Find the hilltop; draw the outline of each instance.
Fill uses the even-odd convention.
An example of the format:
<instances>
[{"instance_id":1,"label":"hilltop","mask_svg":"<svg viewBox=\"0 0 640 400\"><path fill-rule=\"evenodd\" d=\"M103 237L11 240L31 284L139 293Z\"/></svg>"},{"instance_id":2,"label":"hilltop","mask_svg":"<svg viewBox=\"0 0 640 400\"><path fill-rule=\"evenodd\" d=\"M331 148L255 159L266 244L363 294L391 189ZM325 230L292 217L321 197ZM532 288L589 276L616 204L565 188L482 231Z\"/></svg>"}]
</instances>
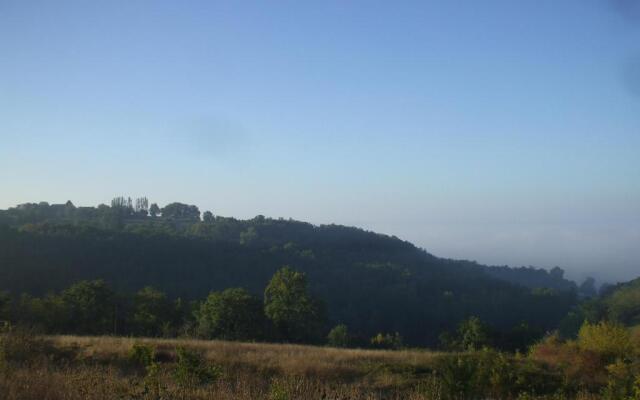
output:
<instances>
[{"instance_id":1,"label":"hilltop","mask_svg":"<svg viewBox=\"0 0 640 400\"><path fill-rule=\"evenodd\" d=\"M241 220L200 212L196 206L179 203L173 203L161 208L143 198L136 201L117 197L110 206L76 207L69 201L65 204L31 203L0 211L0 289L9 290L15 297L23 292L38 295L61 290L80 280L103 279L116 290L129 294L149 285L166 292L169 296L196 300L213 291L242 286L259 297L272 274L282 266L287 265L306 274L311 292L325 304L330 326L343 322L358 334L368 338L378 332L401 332L407 343L436 345L440 334L454 329L461 320L476 315L499 332L508 332L523 323L539 332L554 329L576 302L576 284L563 278L561 270L548 271L532 268L489 267L472 262L440 258L396 237L338 225L314 225L294 220L274 219L258 216L249 220Z\"/></svg>"}]
</instances>

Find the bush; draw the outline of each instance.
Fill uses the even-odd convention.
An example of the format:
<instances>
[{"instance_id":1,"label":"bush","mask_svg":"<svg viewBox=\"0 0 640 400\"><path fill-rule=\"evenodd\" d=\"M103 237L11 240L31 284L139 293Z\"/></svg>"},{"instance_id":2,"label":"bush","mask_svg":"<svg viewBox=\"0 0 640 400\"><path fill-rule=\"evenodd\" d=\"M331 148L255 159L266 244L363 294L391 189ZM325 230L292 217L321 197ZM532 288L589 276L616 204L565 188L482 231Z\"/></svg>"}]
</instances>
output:
<instances>
[{"instance_id":1,"label":"bush","mask_svg":"<svg viewBox=\"0 0 640 400\"><path fill-rule=\"evenodd\" d=\"M269 395L268 400L289 400L290 398L289 391L284 381L278 380L274 380L271 384L269 390Z\"/></svg>"},{"instance_id":2,"label":"bush","mask_svg":"<svg viewBox=\"0 0 640 400\"><path fill-rule=\"evenodd\" d=\"M504 398L518 392L517 366L504 354L490 349L486 349L475 353L452 355L445 357L439 365L443 383L443 392L451 398L466 398L476 396L480 398Z\"/></svg>"},{"instance_id":3,"label":"bush","mask_svg":"<svg viewBox=\"0 0 640 400\"><path fill-rule=\"evenodd\" d=\"M598 386L591 380L599 374L594 374L594 368L586 367L592 363L584 363L582 359L582 353L574 342L565 342L561 341L558 335L554 334L546 337L540 342L531 348L529 358L536 362L542 363L562 375L565 382L576 387L589 387ZM595 370L601 369L601 363L597 363ZM589 378L588 382L583 381L585 377ZM584 375L589 371L590 375ZM600 378L597 383L601 383Z\"/></svg>"},{"instance_id":4,"label":"bush","mask_svg":"<svg viewBox=\"0 0 640 400\"><path fill-rule=\"evenodd\" d=\"M135 343L130 350L128 357L130 361L136 364L146 367L150 366L154 362L155 358L155 348L151 346L140 343Z\"/></svg>"},{"instance_id":5,"label":"bush","mask_svg":"<svg viewBox=\"0 0 640 400\"><path fill-rule=\"evenodd\" d=\"M146 373L143 381L145 393L151 395L151 398L161 398L161 394L164 390L161 384L160 377L160 365L156 360L156 351L155 347L141 343L134 343L129 352L128 358L133 363L144 367Z\"/></svg>"},{"instance_id":6,"label":"bush","mask_svg":"<svg viewBox=\"0 0 640 400\"><path fill-rule=\"evenodd\" d=\"M472 361L468 355L450 355L442 358L437 366L438 371L442 380L443 390L446 399L466 398L475 392L479 397L483 393L477 390L474 386L474 379L477 372L477 365Z\"/></svg>"},{"instance_id":7,"label":"bush","mask_svg":"<svg viewBox=\"0 0 640 400\"><path fill-rule=\"evenodd\" d=\"M458 329L458 334L462 350L476 350L490 345L490 336L489 329L478 317L471 317L460 323Z\"/></svg>"},{"instance_id":8,"label":"bush","mask_svg":"<svg viewBox=\"0 0 640 400\"><path fill-rule=\"evenodd\" d=\"M459 323L455 333L444 332L439 337L442 347L448 350L467 351L479 350L485 347L489 347L492 343L491 337L492 333L488 326L482 322L478 317L471 317Z\"/></svg>"},{"instance_id":9,"label":"bush","mask_svg":"<svg viewBox=\"0 0 640 400\"><path fill-rule=\"evenodd\" d=\"M623 326L604 321L596 324L592 324L585 322L580 329L578 335L578 344L581 349L591 351L601 355L610 360L627 357L631 355L633 351L633 346L629 331Z\"/></svg>"},{"instance_id":10,"label":"bush","mask_svg":"<svg viewBox=\"0 0 640 400\"><path fill-rule=\"evenodd\" d=\"M436 373L441 378L442 391L446 398L453 399L466 398L488 398L495 399L512 398L522 393L537 394L549 394L554 393L563 386L560 376L549 373L539 364L518 356L512 357L504 353L489 349L485 349L474 353L450 354L442 357L436 365Z\"/></svg>"},{"instance_id":11,"label":"bush","mask_svg":"<svg viewBox=\"0 0 640 400\"><path fill-rule=\"evenodd\" d=\"M208 383L217 380L222 374L221 368L217 366L209 366L200 354L182 347L176 348L177 360L176 368L174 372L174 377L176 381L180 386L187 387Z\"/></svg>"},{"instance_id":12,"label":"bush","mask_svg":"<svg viewBox=\"0 0 640 400\"><path fill-rule=\"evenodd\" d=\"M392 349L396 350L402 348L403 344L403 340L401 335L397 332L394 334L385 334L379 333L375 336L371 338L370 343L373 347L383 349Z\"/></svg>"},{"instance_id":13,"label":"bush","mask_svg":"<svg viewBox=\"0 0 640 400\"><path fill-rule=\"evenodd\" d=\"M161 398L161 394L163 390L160 379L160 364L152 360L152 363L146 366L146 374L143 381L145 389L145 392L151 394L152 398Z\"/></svg>"},{"instance_id":14,"label":"bush","mask_svg":"<svg viewBox=\"0 0 640 400\"><path fill-rule=\"evenodd\" d=\"M341 348L350 347L351 341L347 326L343 324L341 324L334 327L329 333L327 338L329 346L338 347L343 347Z\"/></svg>"},{"instance_id":15,"label":"bush","mask_svg":"<svg viewBox=\"0 0 640 400\"><path fill-rule=\"evenodd\" d=\"M607 367L607 371L609 372L609 379L606 387L603 391L603 400L636 400L640 399L640 386L638 386L639 381L635 377L638 368L629 362L619 360ZM640 380L640 374L638 378Z\"/></svg>"},{"instance_id":16,"label":"bush","mask_svg":"<svg viewBox=\"0 0 640 400\"><path fill-rule=\"evenodd\" d=\"M636 326L630 328L630 338L633 345L637 354L640 354L640 325L636 325Z\"/></svg>"}]
</instances>

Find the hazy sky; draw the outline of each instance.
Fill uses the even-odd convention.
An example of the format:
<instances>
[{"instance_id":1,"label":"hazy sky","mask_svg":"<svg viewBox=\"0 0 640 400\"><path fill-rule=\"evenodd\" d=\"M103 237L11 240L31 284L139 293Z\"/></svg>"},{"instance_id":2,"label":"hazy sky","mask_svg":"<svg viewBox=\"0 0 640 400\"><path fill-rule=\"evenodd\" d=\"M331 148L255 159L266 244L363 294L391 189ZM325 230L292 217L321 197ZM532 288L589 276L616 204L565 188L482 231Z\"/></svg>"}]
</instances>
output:
<instances>
[{"instance_id":1,"label":"hazy sky","mask_svg":"<svg viewBox=\"0 0 640 400\"><path fill-rule=\"evenodd\" d=\"M81 206L108 202L114 195L146 196L162 205L173 200L192 203L215 214L245 218L260 214L324 223L354 225L407 239L439 256L470 259L492 264L562 266L576 279L588 273L609 281L640 275L640 2L635 0L427 1L228 1L0 1L0 209L30 201L62 202L70 199Z\"/></svg>"}]
</instances>

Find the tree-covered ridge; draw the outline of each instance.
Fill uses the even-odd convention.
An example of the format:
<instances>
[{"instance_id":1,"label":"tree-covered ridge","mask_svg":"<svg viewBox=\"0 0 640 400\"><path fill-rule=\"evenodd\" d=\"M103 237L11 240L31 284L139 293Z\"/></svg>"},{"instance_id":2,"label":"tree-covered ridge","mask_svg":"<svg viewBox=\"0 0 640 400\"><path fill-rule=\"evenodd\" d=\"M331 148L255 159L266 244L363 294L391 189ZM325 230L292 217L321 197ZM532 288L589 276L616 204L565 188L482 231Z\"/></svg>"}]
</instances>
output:
<instances>
[{"instance_id":1,"label":"tree-covered ridge","mask_svg":"<svg viewBox=\"0 0 640 400\"><path fill-rule=\"evenodd\" d=\"M584 323L589 323L593 324L601 322L605 322L628 327L633 328L640 333L640 277L630 281L602 287L599 294L585 299L570 310L567 316L560 322L559 331L561 337L570 339L577 337L579 330Z\"/></svg>"},{"instance_id":2,"label":"tree-covered ridge","mask_svg":"<svg viewBox=\"0 0 640 400\"><path fill-rule=\"evenodd\" d=\"M206 298L186 301L181 298L171 298L162 291L148 285L134 293L115 292L104 280L80 281L58 292L50 292L43 296L34 296L26 293L14 298L5 292L0 292L0 326L19 326L49 334L116 335L152 337L166 337L187 336L208 339L251 341L280 341L300 343L322 343L326 322L323 302L309 294L305 274L284 266L270 279L262 298L242 288L229 288L222 291L212 291Z\"/></svg>"},{"instance_id":3,"label":"tree-covered ridge","mask_svg":"<svg viewBox=\"0 0 640 400\"><path fill-rule=\"evenodd\" d=\"M394 248L418 251L414 246L395 237L364 231L360 229L335 225L315 226L311 224L294 220L274 219L258 216L250 220L241 220L213 215L211 211L200 212L197 206L177 202L171 203L161 208L144 197L134 199L116 196L109 206L102 204L97 207L76 207L70 200L63 204L50 204L46 202L21 204L7 210L0 210L0 225L7 225L27 230L32 229L60 233L64 228L60 224L115 230L135 233L180 235L254 246L285 246L289 248L310 246L321 241L339 244L344 238L352 242L357 238L370 247L362 250L370 251L372 246L384 251ZM564 271L557 266L550 271L533 267L486 266L471 262L442 259L441 261L471 268L482 268L488 274L499 279L531 288L549 288L561 290L577 289L575 283L564 278ZM34 228L31 224L40 225Z\"/></svg>"},{"instance_id":4,"label":"tree-covered ridge","mask_svg":"<svg viewBox=\"0 0 640 400\"><path fill-rule=\"evenodd\" d=\"M507 266L488 266L484 269L488 274L499 279L518 284L532 288L550 288L560 290L574 290L578 289L574 282L564 278L564 271L557 266L548 271L544 269L532 267L533 266L525 267L511 268ZM591 277L587 279L593 280ZM580 290L581 294L584 291Z\"/></svg>"},{"instance_id":5,"label":"tree-covered ridge","mask_svg":"<svg viewBox=\"0 0 640 400\"><path fill-rule=\"evenodd\" d=\"M576 301L575 292L541 288L531 289L495 278L486 267L471 262L440 259L398 238L337 225L314 225L298 221L258 217L248 220L221 217L205 211L202 219L197 207L175 202L162 208L141 200L118 198L110 206L76 207L70 202L61 205L27 204L0 212L0 289L11 290L13 297L25 292L41 296L51 291L61 291L78 281L103 279L118 292L133 293L147 286L158 288L173 299L180 297L186 301L204 298L209 292L241 287L251 294L261 294L275 272L286 264L306 274L310 293L326 304L327 328L344 322L354 334L370 337L380 332L400 332L408 344L436 344L442 332L455 330L458 323L474 315L498 330L509 331L523 322L537 331L553 330Z\"/></svg>"},{"instance_id":6,"label":"tree-covered ridge","mask_svg":"<svg viewBox=\"0 0 640 400\"><path fill-rule=\"evenodd\" d=\"M604 293L602 301L606 310L607 316L610 320L616 321L627 326L640 326L640 277L629 282L616 285Z\"/></svg>"}]
</instances>

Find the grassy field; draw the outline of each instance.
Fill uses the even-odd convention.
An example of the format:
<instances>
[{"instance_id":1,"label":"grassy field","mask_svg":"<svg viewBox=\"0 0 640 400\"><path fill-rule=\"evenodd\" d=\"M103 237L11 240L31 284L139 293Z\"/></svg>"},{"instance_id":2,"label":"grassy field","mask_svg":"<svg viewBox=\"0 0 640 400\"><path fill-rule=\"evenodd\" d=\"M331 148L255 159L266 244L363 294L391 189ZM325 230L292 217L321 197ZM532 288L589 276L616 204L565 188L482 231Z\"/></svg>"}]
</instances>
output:
<instances>
[{"instance_id":1,"label":"grassy field","mask_svg":"<svg viewBox=\"0 0 640 400\"><path fill-rule=\"evenodd\" d=\"M176 398L220 399L375 399L428 398L418 396L416 386L428 384L432 365L438 354L424 351L387 351L344 349L296 345L245 343L193 340L98 337L55 336L46 338L50 346L49 357L13 369L0 383L7 399L129 399ZM175 371L178 361L177 348L184 348L191 353L199 356L202 365L216 368L213 376L200 382L189 382L185 385L176 381ZM147 367L132 360L132 348L154 348L157 369L150 374Z\"/></svg>"},{"instance_id":2,"label":"grassy field","mask_svg":"<svg viewBox=\"0 0 640 400\"><path fill-rule=\"evenodd\" d=\"M600 397L576 392L570 396L536 397L504 388L521 378L512 374L515 365L523 362L513 357L497 353L465 354L438 353L416 350L392 351L347 349L294 345L190 340L60 336L37 338L17 335L5 348L12 361L5 361L0 376L0 398L8 400L21 399L230 399L261 399L280 400L303 399L399 399L420 400L488 398L497 399L595 399ZM536 370L533 374L544 385L552 376ZM475 389L479 384L483 386L482 393ZM475 367L469 376L469 364ZM467 361L478 358L472 365Z\"/></svg>"},{"instance_id":3,"label":"grassy field","mask_svg":"<svg viewBox=\"0 0 640 400\"><path fill-rule=\"evenodd\" d=\"M206 361L233 369L254 371L269 375L277 374L335 380L365 380L368 385L388 386L389 373L380 374L379 367L386 367L385 373L392 370L417 372L421 370L427 371L439 353L413 350L396 351L349 349L287 344L250 343L177 339L152 339L105 337L56 336L51 338L53 344L59 348L76 349L80 357L95 360L109 361L116 359L126 359L134 343L155 347L157 356L162 360L176 360L175 349L182 346L201 354ZM382 375L386 376L385 382L377 382ZM400 374L399 378L406 378L406 374Z\"/></svg>"}]
</instances>

